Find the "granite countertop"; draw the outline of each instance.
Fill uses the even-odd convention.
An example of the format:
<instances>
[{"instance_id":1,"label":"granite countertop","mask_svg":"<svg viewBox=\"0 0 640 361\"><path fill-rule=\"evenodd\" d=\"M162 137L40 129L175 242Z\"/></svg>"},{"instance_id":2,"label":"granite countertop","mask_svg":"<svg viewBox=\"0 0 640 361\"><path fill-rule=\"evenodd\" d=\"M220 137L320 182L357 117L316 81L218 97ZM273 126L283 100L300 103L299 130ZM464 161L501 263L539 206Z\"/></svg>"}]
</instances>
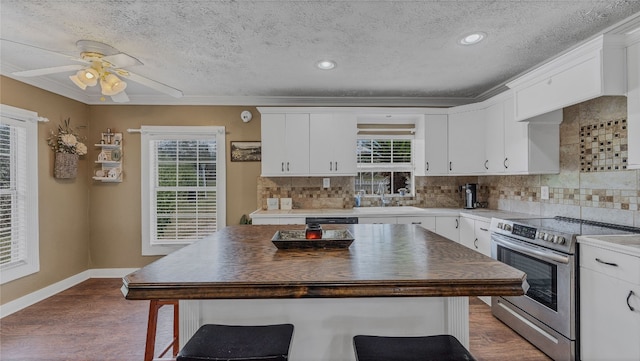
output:
<instances>
[{"instance_id":1,"label":"granite countertop","mask_svg":"<svg viewBox=\"0 0 640 361\"><path fill-rule=\"evenodd\" d=\"M591 236L586 235L577 237L578 242L582 244L588 244L593 246L602 248L638 257L640 257L640 234L632 234L630 235L613 235Z\"/></svg>"},{"instance_id":2,"label":"granite countertop","mask_svg":"<svg viewBox=\"0 0 640 361\"><path fill-rule=\"evenodd\" d=\"M271 241L272 236L284 227L278 225L228 226L213 235L183 248L154 262L123 278L123 292L128 299L219 299L385 297L449 297L489 295L522 295L526 276L523 272L415 225L378 224L328 225L326 229L349 229L355 239L349 248L328 250L322 249L277 249ZM288 225L286 229L304 229L304 225Z\"/></svg>"},{"instance_id":3,"label":"granite countertop","mask_svg":"<svg viewBox=\"0 0 640 361\"><path fill-rule=\"evenodd\" d=\"M482 208L474 209L450 208L421 208L409 206L395 206L393 207L358 207L350 209L303 209L281 210L258 210L250 214L251 218L270 217L304 217L308 216L315 217L367 217L412 216L463 216L489 222L492 217L507 219L530 218L536 216L529 214Z\"/></svg>"}]
</instances>

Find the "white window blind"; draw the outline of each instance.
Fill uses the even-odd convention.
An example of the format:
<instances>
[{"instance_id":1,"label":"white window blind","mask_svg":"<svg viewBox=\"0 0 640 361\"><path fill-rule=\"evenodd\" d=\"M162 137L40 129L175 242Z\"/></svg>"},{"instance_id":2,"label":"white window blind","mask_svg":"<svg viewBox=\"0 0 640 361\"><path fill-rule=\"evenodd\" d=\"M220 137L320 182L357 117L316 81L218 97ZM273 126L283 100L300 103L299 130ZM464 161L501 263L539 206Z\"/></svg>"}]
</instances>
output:
<instances>
[{"instance_id":1,"label":"white window blind","mask_svg":"<svg viewBox=\"0 0 640 361\"><path fill-rule=\"evenodd\" d=\"M35 113L3 105L0 126L0 256L1 284L39 271L39 266L37 199L37 125Z\"/></svg>"},{"instance_id":2,"label":"white window blind","mask_svg":"<svg viewBox=\"0 0 640 361\"><path fill-rule=\"evenodd\" d=\"M146 178L143 174L143 193L148 196L143 198L143 213L146 205L148 214L142 218L148 220L143 227L148 231L143 236L143 244L148 242L148 247L143 247L143 254L164 254L179 246L185 245L212 234L225 225L226 221L224 215L225 173L224 127L142 127L143 146L148 150L143 156L143 164L148 164Z\"/></svg>"},{"instance_id":3,"label":"white window blind","mask_svg":"<svg viewBox=\"0 0 640 361\"><path fill-rule=\"evenodd\" d=\"M378 129L377 134L359 134L357 142L357 162L358 172L355 182L355 191L362 191L366 194L390 194L397 193L400 188L412 193L413 173L414 167L413 163L412 144L413 135L407 134L400 134L396 131L391 132L387 129Z\"/></svg>"}]
</instances>

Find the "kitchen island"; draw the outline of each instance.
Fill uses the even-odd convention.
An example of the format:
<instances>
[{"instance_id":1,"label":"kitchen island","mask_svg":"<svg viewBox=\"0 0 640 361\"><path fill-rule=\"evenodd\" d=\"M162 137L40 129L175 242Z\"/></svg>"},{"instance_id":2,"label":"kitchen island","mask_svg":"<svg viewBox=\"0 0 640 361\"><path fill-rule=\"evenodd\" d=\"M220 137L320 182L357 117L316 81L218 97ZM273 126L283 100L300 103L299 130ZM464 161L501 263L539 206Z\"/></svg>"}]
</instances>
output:
<instances>
[{"instance_id":1,"label":"kitchen island","mask_svg":"<svg viewBox=\"0 0 640 361\"><path fill-rule=\"evenodd\" d=\"M284 229L303 229L305 226L229 226L206 238L169 255L125 277L123 287L124 296L129 300L180 299L181 345L202 323L257 324L291 322L296 328L291 353L291 360L354 360L350 337L356 334L407 335L449 333L459 338L468 347L468 296L489 295L523 295L524 273L415 225L370 225L358 224L332 227L350 230L355 240L348 249L328 250L278 250L270 241L275 232Z\"/></svg>"}]
</instances>

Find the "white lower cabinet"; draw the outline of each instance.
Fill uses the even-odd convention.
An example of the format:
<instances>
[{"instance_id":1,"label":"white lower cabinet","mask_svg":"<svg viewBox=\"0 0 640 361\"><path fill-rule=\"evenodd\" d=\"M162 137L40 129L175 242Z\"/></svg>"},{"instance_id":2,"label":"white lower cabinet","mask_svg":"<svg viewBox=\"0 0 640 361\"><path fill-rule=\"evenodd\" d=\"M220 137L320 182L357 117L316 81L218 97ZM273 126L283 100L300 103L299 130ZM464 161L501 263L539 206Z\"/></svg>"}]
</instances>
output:
<instances>
[{"instance_id":1,"label":"white lower cabinet","mask_svg":"<svg viewBox=\"0 0 640 361\"><path fill-rule=\"evenodd\" d=\"M396 218L397 217L358 217L358 223L363 224L395 224L397 223Z\"/></svg>"},{"instance_id":2,"label":"white lower cabinet","mask_svg":"<svg viewBox=\"0 0 640 361\"><path fill-rule=\"evenodd\" d=\"M640 360L640 258L599 248L590 245L580 244L580 339L581 359L585 361L601 361L610 360L623 361Z\"/></svg>"},{"instance_id":3,"label":"white lower cabinet","mask_svg":"<svg viewBox=\"0 0 640 361\"><path fill-rule=\"evenodd\" d=\"M460 217L460 243L471 249L475 250L489 257L491 257L489 222L477 220L465 217ZM482 301L489 305L491 304L491 298L482 296L484 297L479 297Z\"/></svg>"},{"instance_id":4,"label":"white lower cabinet","mask_svg":"<svg viewBox=\"0 0 640 361\"><path fill-rule=\"evenodd\" d=\"M436 222L434 216L429 217L407 216L406 216L396 218L397 224L413 224L418 225L430 231L435 231L436 227Z\"/></svg>"},{"instance_id":5,"label":"white lower cabinet","mask_svg":"<svg viewBox=\"0 0 640 361\"><path fill-rule=\"evenodd\" d=\"M460 221L458 216L435 216L435 233L454 241L459 243L459 239L460 235L459 233L460 225Z\"/></svg>"}]
</instances>

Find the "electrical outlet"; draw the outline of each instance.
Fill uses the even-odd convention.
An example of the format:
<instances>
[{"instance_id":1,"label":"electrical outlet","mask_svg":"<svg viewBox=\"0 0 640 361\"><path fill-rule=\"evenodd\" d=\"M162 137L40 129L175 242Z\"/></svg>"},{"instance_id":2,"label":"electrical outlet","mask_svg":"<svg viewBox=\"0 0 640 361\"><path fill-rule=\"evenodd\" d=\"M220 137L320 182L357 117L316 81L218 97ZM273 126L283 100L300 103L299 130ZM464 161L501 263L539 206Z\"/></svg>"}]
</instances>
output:
<instances>
[{"instance_id":1,"label":"electrical outlet","mask_svg":"<svg viewBox=\"0 0 640 361\"><path fill-rule=\"evenodd\" d=\"M549 187L547 186L542 186L541 189L541 199L544 200L548 200L549 198Z\"/></svg>"},{"instance_id":2,"label":"electrical outlet","mask_svg":"<svg viewBox=\"0 0 640 361\"><path fill-rule=\"evenodd\" d=\"M323 178L323 188L330 188L330 178Z\"/></svg>"}]
</instances>

